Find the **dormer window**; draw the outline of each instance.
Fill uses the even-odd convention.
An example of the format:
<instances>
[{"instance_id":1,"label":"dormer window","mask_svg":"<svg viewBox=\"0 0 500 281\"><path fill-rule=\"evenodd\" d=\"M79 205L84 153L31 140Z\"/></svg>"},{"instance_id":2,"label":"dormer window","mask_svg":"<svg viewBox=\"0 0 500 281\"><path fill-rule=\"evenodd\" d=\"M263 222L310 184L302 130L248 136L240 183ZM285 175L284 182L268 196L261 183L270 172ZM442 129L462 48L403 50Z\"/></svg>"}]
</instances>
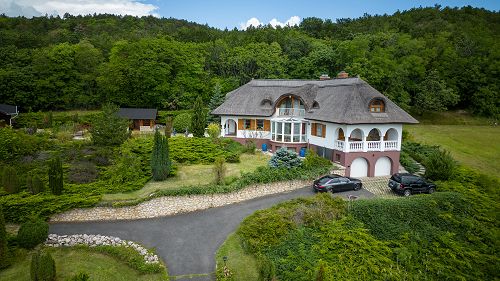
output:
<instances>
[{"instance_id":1,"label":"dormer window","mask_svg":"<svg viewBox=\"0 0 500 281\"><path fill-rule=\"evenodd\" d=\"M384 101L377 99L371 101L369 106L370 112L375 113L385 112L385 105Z\"/></svg>"},{"instance_id":2,"label":"dormer window","mask_svg":"<svg viewBox=\"0 0 500 281\"><path fill-rule=\"evenodd\" d=\"M281 116L304 116L305 111L304 107L305 108L303 103L300 98L293 96L288 96L279 101L277 106L278 110L278 115Z\"/></svg>"}]
</instances>

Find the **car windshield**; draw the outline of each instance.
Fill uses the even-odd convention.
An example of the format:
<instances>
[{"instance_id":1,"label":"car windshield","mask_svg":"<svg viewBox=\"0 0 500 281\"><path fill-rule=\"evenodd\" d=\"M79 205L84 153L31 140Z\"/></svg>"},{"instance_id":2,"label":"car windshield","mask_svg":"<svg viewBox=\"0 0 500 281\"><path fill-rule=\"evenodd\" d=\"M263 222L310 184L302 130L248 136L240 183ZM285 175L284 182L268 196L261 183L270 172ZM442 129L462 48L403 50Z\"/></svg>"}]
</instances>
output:
<instances>
[{"instance_id":1,"label":"car windshield","mask_svg":"<svg viewBox=\"0 0 500 281\"><path fill-rule=\"evenodd\" d=\"M328 183L331 179L330 177L326 177L322 178L318 181L320 184L324 184Z\"/></svg>"},{"instance_id":2,"label":"car windshield","mask_svg":"<svg viewBox=\"0 0 500 281\"><path fill-rule=\"evenodd\" d=\"M390 178L393 180L399 182L401 182L401 178L399 174L395 174Z\"/></svg>"}]
</instances>

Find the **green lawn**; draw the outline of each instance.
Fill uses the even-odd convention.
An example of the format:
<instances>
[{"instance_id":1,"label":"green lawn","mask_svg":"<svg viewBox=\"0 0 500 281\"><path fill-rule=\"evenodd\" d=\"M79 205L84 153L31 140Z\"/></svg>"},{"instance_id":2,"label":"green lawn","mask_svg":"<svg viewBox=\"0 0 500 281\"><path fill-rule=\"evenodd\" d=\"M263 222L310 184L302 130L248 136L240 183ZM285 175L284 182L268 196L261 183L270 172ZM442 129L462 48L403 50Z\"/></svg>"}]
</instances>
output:
<instances>
[{"instance_id":1,"label":"green lawn","mask_svg":"<svg viewBox=\"0 0 500 281\"><path fill-rule=\"evenodd\" d=\"M102 201L132 200L145 197L158 190L162 190L183 187L181 186L202 185L210 183L213 179L212 165L196 164L194 165L180 165L176 176L161 182L149 181L142 189L132 192L127 193L105 194ZM242 154L240 157L240 163L226 163L227 170L226 177L236 177L240 176L242 172L251 172L260 166L265 166L269 160L269 156L268 156L258 152L255 154Z\"/></svg>"},{"instance_id":2,"label":"green lawn","mask_svg":"<svg viewBox=\"0 0 500 281\"><path fill-rule=\"evenodd\" d=\"M438 145L450 151L453 157L461 163L465 165L476 169L481 172L490 174L500 176L500 127L486 126L456 125L410 125L403 128L410 132L415 141L427 144Z\"/></svg>"},{"instance_id":3,"label":"green lawn","mask_svg":"<svg viewBox=\"0 0 500 281\"><path fill-rule=\"evenodd\" d=\"M226 256L227 258L227 265L229 269L232 273L234 277L234 281L259 280L259 274L256 259L251 255L245 254L241 246L239 239L237 235L233 233L228 236L228 237L218 250L216 254L216 258L217 268L221 268L224 266L223 257Z\"/></svg>"},{"instance_id":4,"label":"green lawn","mask_svg":"<svg viewBox=\"0 0 500 281\"><path fill-rule=\"evenodd\" d=\"M160 273L152 274L141 274L124 263L104 254L94 252L86 249L66 248L48 248L56 264L56 268L57 280L67 280L77 273L82 272L86 273L90 276L90 280L108 280L133 281L137 280L142 281L167 280L167 277ZM12 266L4 270L0 271L0 280L25 281L30 281L30 272L31 254L27 252L21 252Z\"/></svg>"}]
</instances>

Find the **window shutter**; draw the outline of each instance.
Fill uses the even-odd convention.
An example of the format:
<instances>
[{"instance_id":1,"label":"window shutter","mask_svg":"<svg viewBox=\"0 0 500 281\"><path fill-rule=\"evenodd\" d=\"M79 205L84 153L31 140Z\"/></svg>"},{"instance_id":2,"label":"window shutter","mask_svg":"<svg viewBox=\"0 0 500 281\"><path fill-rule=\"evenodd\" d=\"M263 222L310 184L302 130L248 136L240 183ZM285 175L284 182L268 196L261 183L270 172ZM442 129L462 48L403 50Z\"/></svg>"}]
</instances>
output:
<instances>
[{"instance_id":1,"label":"window shutter","mask_svg":"<svg viewBox=\"0 0 500 281\"><path fill-rule=\"evenodd\" d=\"M256 121L255 119L251 119L250 122L250 130L256 130Z\"/></svg>"},{"instance_id":2,"label":"window shutter","mask_svg":"<svg viewBox=\"0 0 500 281\"><path fill-rule=\"evenodd\" d=\"M316 123L312 123L311 126L311 135L316 136L316 125L317 125Z\"/></svg>"},{"instance_id":3,"label":"window shutter","mask_svg":"<svg viewBox=\"0 0 500 281\"><path fill-rule=\"evenodd\" d=\"M264 120L264 131L270 131L270 120Z\"/></svg>"},{"instance_id":4,"label":"window shutter","mask_svg":"<svg viewBox=\"0 0 500 281\"><path fill-rule=\"evenodd\" d=\"M244 130L244 119L238 119L238 130Z\"/></svg>"},{"instance_id":5,"label":"window shutter","mask_svg":"<svg viewBox=\"0 0 500 281\"><path fill-rule=\"evenodd\" d=\"M322 125L322 137L325 138L326 134L326 125L322 124L321 127Z\"/></svg>"}]
</instances>

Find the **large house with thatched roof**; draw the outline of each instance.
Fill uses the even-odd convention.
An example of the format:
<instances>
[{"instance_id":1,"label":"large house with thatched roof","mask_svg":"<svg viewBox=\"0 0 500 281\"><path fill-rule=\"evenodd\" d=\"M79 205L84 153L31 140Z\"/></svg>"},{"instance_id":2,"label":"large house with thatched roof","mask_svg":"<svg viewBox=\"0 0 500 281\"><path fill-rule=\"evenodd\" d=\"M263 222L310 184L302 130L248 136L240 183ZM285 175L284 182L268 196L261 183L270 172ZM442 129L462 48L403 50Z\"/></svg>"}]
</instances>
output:
<instances>
[{"instance_id":1,"label":"large house with thatched roof","mask_svg":"<svg viewBox=\"0 0 500 281\"><path fill-rule=\"evenodd\" d=\"M345 174L352 177L383 176L398 173L403 124L413 124L419 122L359 77L348 77L347 73L341 71L337 78L331 79L327 76L323 76L318 80L253 80L226 95L225 102L211 113L221 116L222 136L231 138L242 143L251 140L261 147L274 151L283 147L298 152L307 148L312 149L322 156L345 167Z\"/></svg>"}]
</instances>

